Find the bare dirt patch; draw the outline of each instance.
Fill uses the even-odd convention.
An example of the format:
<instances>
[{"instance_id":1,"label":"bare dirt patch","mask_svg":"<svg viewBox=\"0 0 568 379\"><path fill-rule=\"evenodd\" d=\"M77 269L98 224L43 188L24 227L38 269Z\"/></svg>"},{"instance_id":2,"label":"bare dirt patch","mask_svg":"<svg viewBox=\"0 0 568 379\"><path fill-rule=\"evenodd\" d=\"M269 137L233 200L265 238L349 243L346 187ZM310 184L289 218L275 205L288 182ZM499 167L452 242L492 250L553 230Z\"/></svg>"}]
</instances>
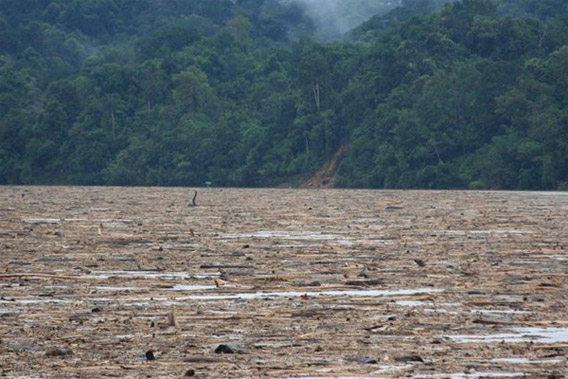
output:
<instances>
[{"instance_id":1,"label":"bare dirt patch","mask_svg":"<svg viewBox=\"0 0 568 379\"><path fill-rule=\"evenodd\" d=\"M200 189L196 207L189 206L194 191L181 188L0 187L0 374L10 377L184 377L357 377L467 378L478 377L561 377L567 374L568 332L568 193L387 191Z\"/></svg>"}]
</instances>

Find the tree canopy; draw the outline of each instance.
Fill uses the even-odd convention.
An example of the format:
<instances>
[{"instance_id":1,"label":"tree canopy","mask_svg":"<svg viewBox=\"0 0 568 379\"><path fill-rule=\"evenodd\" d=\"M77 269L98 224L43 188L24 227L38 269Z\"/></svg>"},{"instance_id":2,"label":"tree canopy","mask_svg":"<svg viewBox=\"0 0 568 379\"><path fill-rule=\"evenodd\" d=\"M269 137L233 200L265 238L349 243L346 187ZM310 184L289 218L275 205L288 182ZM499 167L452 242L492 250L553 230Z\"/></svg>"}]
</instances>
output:
<instances>
[{"instance_id":1,"label":"tree canopy","mask_svg":"<svg viewBox=\"0 0 568 379\"><path fill-rule=\"evenodd\" d=\"M568 189L568 3L564 0L464 0L453 2L435 0L403 0L400 7L377 15L336 41L318 41L318 25L298 2L262 0L0 0L0 184L162 185L196 186L208 181L219 186L272 186L307 178L340 152L335 177L337 187L407 188Z\"/></svg>"}]
</instances>

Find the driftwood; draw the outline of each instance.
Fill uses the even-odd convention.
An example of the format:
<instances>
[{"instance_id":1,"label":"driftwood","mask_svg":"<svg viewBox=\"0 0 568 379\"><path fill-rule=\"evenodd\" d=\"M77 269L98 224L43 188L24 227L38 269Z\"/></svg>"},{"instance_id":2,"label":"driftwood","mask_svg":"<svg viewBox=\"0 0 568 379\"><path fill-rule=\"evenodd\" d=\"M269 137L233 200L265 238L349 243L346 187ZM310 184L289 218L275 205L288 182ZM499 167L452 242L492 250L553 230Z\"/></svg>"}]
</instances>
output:
<instances>
[{"instance_id":1,"label":"driftwood","mask_svg":"<svg viewBox=\"0 0 568 379\"><path fill-rule=\"evenodd\" d=\"M503 325L508 326L506 325L515 326L523 325L530 326L568 326L568 321L564 320L548 320L534 321L536 320L530 321L504 321L494 320L476 319L472 323L491 325Z\"/></svg>"},{"instance_id":2,"label":"driftwood","mask_svg":"<svg viewBox=\"0 0 568 379\"><path fill-rule=\"evenodd\" d=\"M544 350L568 350L568 344L547 344L545 345L535 345L531 347L531 349Z\"/></svg>"},{"instance_id":3,"label":"driftwood","mask_svg":"<svg viewBox=\"0 0 568 379\"><path fill-rule=\"evenodd\" d=\"M82 279L81 277L75 276L70 276L50 274L34 273L12 273L10 274L0 274L0 279L11 278L24 278L47 279L54 279L69 280L73 280Z\"/></svg>"}]
</instances>

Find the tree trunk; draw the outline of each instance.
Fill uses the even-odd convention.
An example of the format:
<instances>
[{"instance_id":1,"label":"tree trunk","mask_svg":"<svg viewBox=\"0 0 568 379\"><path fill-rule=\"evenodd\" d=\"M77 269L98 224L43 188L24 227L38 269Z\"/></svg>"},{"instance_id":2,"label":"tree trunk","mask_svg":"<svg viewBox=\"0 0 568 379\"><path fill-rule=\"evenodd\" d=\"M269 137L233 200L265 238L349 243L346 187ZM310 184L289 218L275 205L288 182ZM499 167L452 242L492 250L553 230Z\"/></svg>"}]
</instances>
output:
<instances>
[{"instance_id":1,"label":"tree trunk","mask_svg":"<svg viewBox=\"0 0 568 379\"><path fill-rule=\"evenodd\" d=\"M319 113L320 109L320 88L319 81L316 80L313 86L314 100L315 100L316 108Z\"/></svg>"}]
</instances>

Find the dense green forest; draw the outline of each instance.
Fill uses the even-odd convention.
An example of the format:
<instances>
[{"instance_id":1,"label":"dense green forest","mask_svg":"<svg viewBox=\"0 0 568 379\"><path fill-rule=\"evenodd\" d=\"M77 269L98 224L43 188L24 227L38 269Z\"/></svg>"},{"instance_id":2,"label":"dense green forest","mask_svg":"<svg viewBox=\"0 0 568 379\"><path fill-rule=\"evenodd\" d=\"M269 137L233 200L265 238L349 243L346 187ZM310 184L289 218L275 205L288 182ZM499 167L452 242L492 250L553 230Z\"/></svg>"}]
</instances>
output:
<instances>
[{"instance_id":1,"label":"dense green forest","mask_svg":"<svg viewBox=\"0 0 568 379\"><path fill-rule=\"evenodd\" d=\"M299 2L285 0L0 0L0 184L163 185L196 186L208 181L218 186L275 186L307 178L336 156L335 187L417 188L568 189L568 1L562 0L466 0L450 3L438 0L403 0L397 8L387 8L338 39L326 40L313 16Z\"/></svg>"}]
</instances>

